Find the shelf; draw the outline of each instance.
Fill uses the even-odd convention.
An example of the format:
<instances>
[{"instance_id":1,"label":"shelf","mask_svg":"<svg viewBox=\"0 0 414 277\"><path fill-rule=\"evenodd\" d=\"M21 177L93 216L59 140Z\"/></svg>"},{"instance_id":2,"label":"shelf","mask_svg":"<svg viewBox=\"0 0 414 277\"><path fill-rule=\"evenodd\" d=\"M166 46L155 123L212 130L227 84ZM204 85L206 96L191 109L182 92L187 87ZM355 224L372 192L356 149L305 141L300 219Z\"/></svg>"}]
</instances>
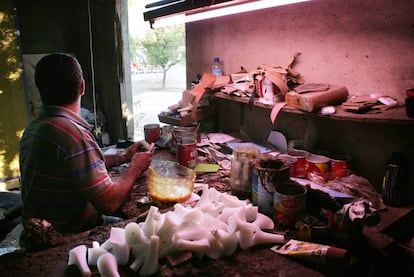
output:
<instances>
[{"instance_id":1,"label":"shelf","mask_svg":"<svg viewBox=\"0 0 414 277\"><path fill-rule=\"evenodd\" d=\"M164 114L162 113L158 115L159 120L160 122L176 126L189 126L193 124L195 122L201 121L213 115L217 112L216 107L212 105L213 106L201 107L203 108L198 108L196 113L195 120L193 118L190 113L183 117L182 117L178 114Z\"/></svg>"},{"instance_id":2,"label":"shelf","mask_svg":"<svg viewBox=\"0 0 414 277\"><path fill-rule=\"evenodd\" d=\"M349 112L345 110L340 106L336 106L336 110L335 114L331 115L322 115L320 111L316 112L307 112L294 108L286 106L281 110L281 112L322 117L329 118L336 120L340 120L360 122L367 123L377 123L400 124L414 124L414 119L407 117L406 112L405 105L401 105L379 113L365 113L361 114ZM229 100L231 101L248 104L249 102L249 97L240 97L224 94L226 93L218 92L215 95L216 98ZM259 107L265 108L271 110L273 107L273 105L268 105L258 102L257 97L254 101L253 105Z\"/></svg>"}]
</instances>

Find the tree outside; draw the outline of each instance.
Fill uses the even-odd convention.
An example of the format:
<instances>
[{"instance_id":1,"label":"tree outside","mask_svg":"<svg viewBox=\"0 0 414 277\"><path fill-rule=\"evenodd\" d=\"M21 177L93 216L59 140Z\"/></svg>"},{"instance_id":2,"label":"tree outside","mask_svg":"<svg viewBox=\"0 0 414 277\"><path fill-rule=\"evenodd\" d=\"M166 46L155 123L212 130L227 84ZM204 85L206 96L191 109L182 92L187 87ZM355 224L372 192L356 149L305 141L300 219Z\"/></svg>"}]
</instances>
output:
<instances>
[{"instance_id":1,"label":"tree outside","mask_svg":"<svg viewBox=\"0 0 414 277\"><path fill-rule=\"evenodd\" d=\"M144 7L147 1L129 0L128 5L129 16L130 44L131 72L132 88L134 108L135 130L134 140L138 140L143 138L143 126L148 123L159 123L165 125L159 122L158 117L159 113L168 109L168 106L178 103L182 97L182 93L186 88L185 55L185 28L184 24L156 29L150 29L149 22L144 22L143 17Z\"/></svg>"},{"instance_id":2,"label":"tree outside","mask_svg":"<svg viewBox=\"0 0 414 277\"><path fill-rule=\"evenodd\" d=\"M185 40L184 31L184 25L176 25L174 26L157 29L152 32L148 32L146 38L141 42L145 50L144 51L148 59L149 63L161 67L163 71L162 87L165 88L165 84L167 72L173 66L177 64L185 62L185 48L184 44Z\"/></svg>"},{"instance_id":3,"label":"tree outside","mask_svg":"<svg viewBox=\"0 0 414 277\"><path fill-rule=\"evenodd\" d=\"M146 33L144 39L132 39L132 49L134 49L136 53L130 53L145 66L145 71L149 72L161 70L163 72L162 87L164 89L166 85L167 72L175 65L185 62L185 38L184 25L181 24L152 30ZM140 69L138 66L138 73L140 73Z\"/></svg>"}]
</instances>

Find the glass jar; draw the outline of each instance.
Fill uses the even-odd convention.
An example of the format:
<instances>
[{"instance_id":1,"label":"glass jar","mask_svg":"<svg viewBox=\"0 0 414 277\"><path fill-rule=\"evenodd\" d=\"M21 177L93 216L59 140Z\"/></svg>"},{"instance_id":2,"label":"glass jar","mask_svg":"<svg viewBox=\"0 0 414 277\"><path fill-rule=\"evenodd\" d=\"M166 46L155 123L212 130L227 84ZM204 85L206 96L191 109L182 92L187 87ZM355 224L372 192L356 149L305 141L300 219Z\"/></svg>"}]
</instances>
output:
<instances>
[{"instance_id":1,"label":"glass jar","mask_svg":"<svg viewBox=\"0 0 414 277\"><path fill-rule=\"evenodd\" d=\"M231 174L230 185L232 190L232 194L242 199L251 199L252 191L252 183L253 169L251 163L254 159L258 158L260 154L259 148L252 146L244 146L234 149L233 154L231 161L231 165L230 176Z\"/></svg>"}]
</instances>

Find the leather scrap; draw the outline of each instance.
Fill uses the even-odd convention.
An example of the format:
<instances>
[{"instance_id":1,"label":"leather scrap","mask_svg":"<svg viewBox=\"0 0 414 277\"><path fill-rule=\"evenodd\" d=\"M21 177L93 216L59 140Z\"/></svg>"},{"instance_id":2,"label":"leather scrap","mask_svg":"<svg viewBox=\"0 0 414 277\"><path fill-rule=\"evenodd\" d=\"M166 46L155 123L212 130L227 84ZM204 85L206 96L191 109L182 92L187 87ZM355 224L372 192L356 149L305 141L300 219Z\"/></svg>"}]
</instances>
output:
<instances>
[{"instance_id":1,"label":"leather scrap","mask_svg":"<svg viewBox=\"0 0 414 277\"><path fill-rule=\"evenodd\" d=\"M329 89L330 87L330 85L326 83L308 83L310 84L306 84L300 85L295 88L294 87L294 91L300 94L302 93L320 91L325 91Z\"/></svg>"},{"instance_id":2,"label":"leather scrap","mask_svg":"<svg viewBox=\"0 0 414 277\"><path fill-rule=\"evenodd\" d=\"M265 64L258 67L258 70L261 70L265 77L270 79L273 84L279 89L283 97L284 97L289 90L289 85L294 86L300 85L304 83L303 79L298 72L292 69L293 66L297 58L301 53L297 52L292 55L289 63L286 67L278 66L274 66Z\"/></svg>"},{"instance_id":3,"label":"leather scrap","mask_svg":"<svg viewBox=\"0 0 414 277\"><path fill-rule=\"evenodd\" d=\"M192 112L191 116L193 120L197 120L197 114L196 114L199 102L202 97L207 90L206 89L206 88L210 88L214 86L214 84L216 81L216 77L214 74L210 73L204 73L199 83L195 86L189 91L189 94L193 96L193 98L190 97L186 99L188 102L188 99L193 106L192 108ZM187 101L186 105L183 101L183 107L187 106L189 104ZM184 97L183 100L184 102Z\"/></svg>"}]
</instances>

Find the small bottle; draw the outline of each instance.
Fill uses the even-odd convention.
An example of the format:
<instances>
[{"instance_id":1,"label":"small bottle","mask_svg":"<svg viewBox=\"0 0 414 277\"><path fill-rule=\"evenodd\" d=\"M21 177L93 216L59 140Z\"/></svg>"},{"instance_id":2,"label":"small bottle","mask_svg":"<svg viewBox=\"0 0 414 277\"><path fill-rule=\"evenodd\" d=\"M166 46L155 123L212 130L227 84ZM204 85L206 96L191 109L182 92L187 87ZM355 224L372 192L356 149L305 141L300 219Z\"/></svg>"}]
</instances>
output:
<instances>
[{"instance_id":1,"label":"small bottle","mask_svg":"<svg viewBox=\"0 0 414 277\"><path fill-rule=\"evenodd\" d=\"M400 152L393 152L390 160L387 161L385 167L385 175L383 181L383 189L382 196L384 204L395 207L404 207L407 203L407 195L409 172L409 167L406 155Z\"/></svg>"},{"instance_id":2,"label":"small bottle","mask_svg":"<svg viewBox=\"0 0 414 277\"><path fill-rule=\"evenodd\" d=\"M223 75L223 73L220 60L219 57L215 57L213 62L212 71L213 74L219 76Z\"/></svg>"}]
</instances>

